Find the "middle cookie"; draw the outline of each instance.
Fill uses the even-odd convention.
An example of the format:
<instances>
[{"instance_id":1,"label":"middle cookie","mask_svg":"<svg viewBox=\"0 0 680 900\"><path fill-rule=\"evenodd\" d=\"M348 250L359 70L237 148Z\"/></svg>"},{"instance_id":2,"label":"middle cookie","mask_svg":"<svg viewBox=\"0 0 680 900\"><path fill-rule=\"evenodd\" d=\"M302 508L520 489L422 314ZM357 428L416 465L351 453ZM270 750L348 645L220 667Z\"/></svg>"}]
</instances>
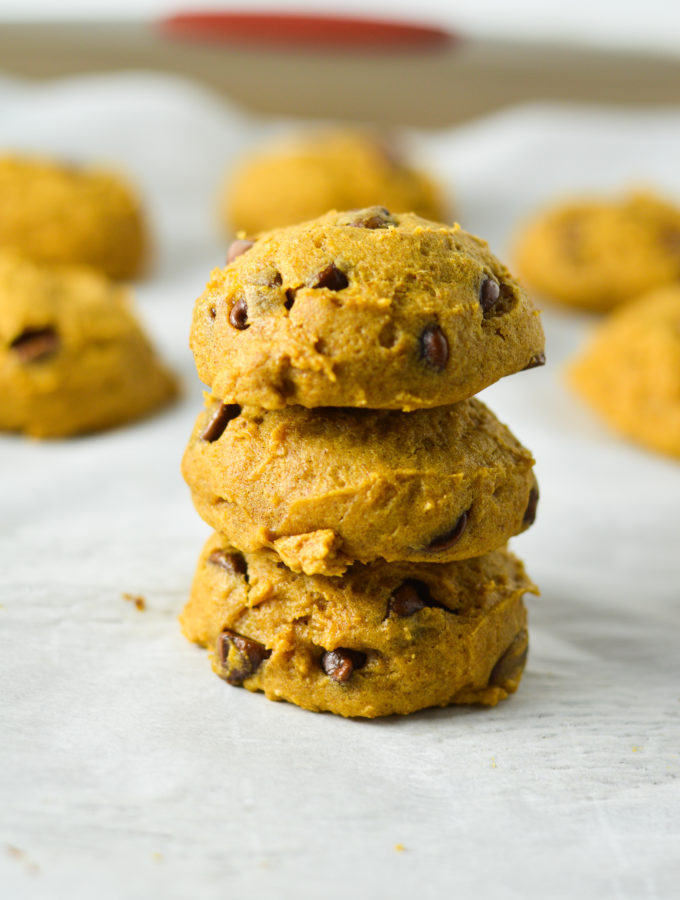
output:
<instances>
[{"instance_id":1,"label":"middle cookie","mask_svg":"<svg viewBox=\"0 0 680 900\"><path fill-rule=\"evenodd\" d=\"M181 467L201 517L244 553L272 547L291 570L308 574L340 575L353 561L370 562L377 559L445 562L473 557L492 551L534 521L538 496L531 455L479 400L471 399L454 405L403 413L398 411L291 407L271 411L225 404L209 398L207 409L199 415Z\"/></svg>"}]
</instances>

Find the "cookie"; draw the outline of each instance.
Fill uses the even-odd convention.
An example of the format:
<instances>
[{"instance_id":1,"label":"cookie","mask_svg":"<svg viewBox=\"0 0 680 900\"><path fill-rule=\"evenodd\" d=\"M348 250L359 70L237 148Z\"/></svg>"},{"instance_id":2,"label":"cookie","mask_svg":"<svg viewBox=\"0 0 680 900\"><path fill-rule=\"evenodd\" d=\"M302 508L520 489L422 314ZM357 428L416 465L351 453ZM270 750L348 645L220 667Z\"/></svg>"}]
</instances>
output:
<instances>
[{"instance_id":1,"label":"cookie","mask_svg":"<svg viewBox=\"0 0 680 900\"><path fill-rule=\"evenodd\" d=\"M475 559L439 565L408 563L356 564L341 578L292 574L270 550L241 555L216 534L207 543L200 558L190 599L180 619L186 638L212 650L213 669L230 684L265 693L270 700L285 700L315 711L327 710L345 716L374 717L457 703L477 703L492 706L516 690L523 671L527 649L526 615L522 595L537 592L519 560L503 549Z\"/></svg>"},{"instance_id":2,"label":"cookie","mask_svg":"<svg viewBox=\"0 0 680 900\"><path fill-rule=\"evenodd\" d=\"M390 146L368 135L351 131L333 131L303 135L277 145L245 162L230 180L224 192L223 215L226 225L236 232L254 233L294 224L322 215L332 209L345 209L382 205L399 212L414 212L432 219L446 218L439 189L428 176L409 167Z\"/></svg>"},{"instance_id":3,"label":"cookie","mask_svg":"<svg viewBox=\"0 0 680 900\"><path fill-rule=\"evenodd\" d=\"M574 390L617 431L648 448L680 458L680 284L658 289L616 311L599 325L586 348L570 367L568 374L569 381Z\"/></svg>"},{"instance_id":4,"label":"cookie","mask_svg":"<svg viewBox=\"0 0 680 900\"><path fill-rule=\"evenodd\" d=\"M489 251L486 243L455 226L437 224L410 214L394 215L377 208L342 213L332 212L314 221L264 234L253 243L242 240L233 245L228 266L213 271L208 286L194 307L191 343L200 379L224 402L274 409L288 405L387 408L407 410L450 404L470 397L503 376L543 363L544 338L539 314L505 267Z\"/></svg>"},{"instance_id":5,"label":"cookie","mask_svg":"<svg viewBox=\"0 0 680 900\"><path fill-rule=\"evenodd\" d=\"M107 281L101 274L87 268L39 266L6 250L0 253L0 429L23 432L34 437L59 437L111 427L147 414L170 401L176 395L176 381L156 357L129 306L127 292Z\"/></svg>"},{"instance_id":6,"label":"cookie","mask_svg":"<svg viewBox=\"0 0 680 900\"><path fill-rule=\"evenodd\" d=\"M680 279L680 210L652 194L631 193L618 199L576 201L557 206L540 215L524 229L518 240L515 254L519 277L540 295L567 305L592 311L606 311L632 299L650 289Z\"/></svg>"},{"instance_id":7,"label":"cookie","mask_svg":"<svg viewBox=\"0 0 680 900\"><path fill-rule=\"evenodd\" d=\"M272 547L292 571L340 575L353 561L369 562L378 558L436 563L481 555L501 545L534 522L538 492L532 471L533 457L479 400L472 399L456 405L408 412L296 407L270 411L224 404L208 399L208 408L199 416L183 460L183 472L199 514L242 552Z\"/></svg>"},{"instance_id":8,"label":"cookie","mask_svg":"<svg viewBox=\"0 0 680 900\"><path fill-rule=\"evenodd\" d=\"M40 160L15 157L0 157L0 248L12 248L35 261L51 263L73 263L90 265L114 279L132 278L140 274L147 256L147 238L139 201L131 188L118 176L108 172L91 170Z\"/></svg>"}]
</instances>

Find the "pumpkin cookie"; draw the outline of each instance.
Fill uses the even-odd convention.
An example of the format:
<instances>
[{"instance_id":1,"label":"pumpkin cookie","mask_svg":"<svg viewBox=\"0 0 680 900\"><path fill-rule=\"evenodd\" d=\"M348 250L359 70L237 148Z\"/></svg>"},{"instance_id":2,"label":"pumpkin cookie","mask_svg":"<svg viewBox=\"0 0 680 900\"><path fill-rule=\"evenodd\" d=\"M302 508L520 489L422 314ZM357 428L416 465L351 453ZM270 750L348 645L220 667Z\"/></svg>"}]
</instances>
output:
<instances>
[{"instance_id":1,"label":"pumpkin cookie","mask_svg":"<svg viewBox=\"0 0 680 900\"><path fill-rule=\"evenodd\" d=\"M0 253L0 429L24 432L34 437L57 437L107 428L141 417L167 403L177 392L175 380L158 360L131 311L126 291L108 282L100 273L85 268L40 266L6 251Z\"/></svg>"},{"instance_id":2,"label":"pumpkin cookie","mask_svg":"<svg viewBox=\"0 0 680 900\"><path fill-rule=\"evenodd\" d=\"M606 311L632 299L647 290L680 279L680 210L650 193L631 193L619 199L573 202L558 206L537 217L520 235L516 249L517 273L538 294L570 306L589 310Z\"/></svg>"},{"instance_id":3,"label":"pumpkin cookie","mask_svg":"<svg viewBox=\"0 0 680 900\"><path fill-rule=\"evenodd\" d=\"M221 404L208 398L208 408L199 416L184 457L183 472L200 515L242 552L272 547L293 571L339 575L354 561L369 562L378 558L436 563L480 555L499 546L534 522L538 494L532 470L533 457L480 401L474 399L450 406L411 412L292 407L272 411Z\"/></svg>"},{"instance_id":4,"label":"pumpkin cookie","mask_svg":"<svg viewBox=\"0 0 680 900\"><path fill-rule=\"evenodd\" d=\"M431 219L446 218L438 188L428 176L409 167L387 144L360 132L333 131L305 135L279 144L245 162L230 180L224 192L223 215L226 225L234 231L257 232L294 224L317 217L332 209L345 209L382 205L399 212L414 212Z\"/></svg>"},{"instance_id":5,"label":"pumpkin cookie","mask_svg":"<svg viewBox=\"0 0 680 900\"><path fill-rule=\"evenodd\" d=\"M11 248L38 262L86 264L98 269L113 279L128 279L139 275L147 256L147 239L139 201L130 187L117 175L39 160L14 157L0 157L0 248Z\"/></svg>"},{"instance_id":6,"label":"pumpkin cookie","mask_svg":"<svg viewBox=\"0 0 680 900\"><path fill-rule=\"evenodd\" d=\"M455 226L436 224L412 214L392 215L382 208L373 208L342 213L332 212L316 220L265 234L253 241L240 240L232 246L227 267L214 270L205 291L195 304L191 342L200 379L223 401L272 409L288 405L386 408L408 410L450 404L470 397L503 376L543 363L544 338L539 315L510 273L489 251L486 243Z\"/></svg>"},{"instance_id":7,"label":"pumpkin cookie","mask_svg":"<svg viewBox=\"0 0 680 900\"><path fill-rule=\"evenodd\" d=\"M576 392L619 432L645 446L680 459L680 284L658 289L616 311L599 326L580 358L576 359L569 370L569 382Z\"/></svg>"},{"instance_id":8,"label":"pumpkin cookie","mask_svg":"<svg viewBox=\"0 0 680 900\"><path fill-rule=\"evenodd\" d=\"M180 619L188 639L211 649L214 671L229 683L264 692L269 699L285 700L315 711L327 710L345 716L374 717L460 703L478 703L492 706L516 690L523 671L527 650L526 612L521 598L525 592L537 593L520 561L503 549L475 559L437 565L406 563L355 565L341 578L292 574L270 550L240 555L218 535L212 536L201 555L190 599Z\"/></svg>"}]
</instances>

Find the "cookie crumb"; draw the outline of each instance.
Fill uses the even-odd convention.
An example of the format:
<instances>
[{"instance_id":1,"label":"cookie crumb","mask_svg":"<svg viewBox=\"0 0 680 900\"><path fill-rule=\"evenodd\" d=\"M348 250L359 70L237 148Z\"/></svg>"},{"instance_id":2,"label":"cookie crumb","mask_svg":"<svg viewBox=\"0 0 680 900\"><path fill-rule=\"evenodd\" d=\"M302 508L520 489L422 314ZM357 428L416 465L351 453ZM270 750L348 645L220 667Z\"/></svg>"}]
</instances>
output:
<instances>
[{"instance_id":1,"label":"cookie crumb","mask_svg":"<svg viewBox=\"0 0 680 900\"><path fill-rule=\"evenodd\" d=\"M154 852L152 855L154 862L159 863L163 861L164 860L164 856L162 853L158 852Z\"/></svg>"},{"instance_id":2,"label":"cookie crumb","mask_svg":"<svg viewBox=\"0 0 680 900\"><path fill-rule=\"evenodd\" d=\"M144 597L140 595L137 595L124 592L122 596L125 601L133 603L138 611L142 612L146 610L146 601Z\"/></svg>"},{"instance_id":3,"label":"cookie crumb","mask_svg":"<svg viewBox=\"0 0 680 900\"><path fill-rule=\"evenodd\" d=\"M8 855L16 859L23 859L25 855L23 851L19 848L10 844L6 844L6 851Z\"/></svg>"},{"instance_id":4,"label":"cookie crumb","mask_svg":"<svg viewBox=\"0 0 680 900\"><path fill-rule=\"evenodd\" d=\"M400 853L405 851L405 846L401 843L397 843L394 848L396 852L400 852Z\"/></svg>"}]
</instances>

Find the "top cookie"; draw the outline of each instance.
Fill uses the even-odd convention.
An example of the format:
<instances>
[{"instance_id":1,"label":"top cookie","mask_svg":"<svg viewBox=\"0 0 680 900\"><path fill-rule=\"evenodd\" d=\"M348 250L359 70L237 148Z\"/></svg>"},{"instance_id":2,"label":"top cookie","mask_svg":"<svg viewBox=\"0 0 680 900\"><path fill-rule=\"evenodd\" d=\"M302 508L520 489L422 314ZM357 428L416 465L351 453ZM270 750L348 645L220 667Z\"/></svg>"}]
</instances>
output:
<instances>
[{"instance_id":1,"label":"top cookie","mask_svg":"<svg viewBox=\"0 0 680 900\"><path fill-rule=\"evenodd\" d=\"M10 248L37 262L87 264L115 279L133 278L141 273L147 253L147 239L139 202L130 187L117 176L107 172L90 170L41 160L12 157L0 157L0 248Z\"/></svg>"},{"instance_id":2,"label":"top cookie","mask_svg":"<svg viewBox=\"0 0 680 900\"><path fill-rule=\"evenodd\" d=\"M543 363L544 336L538 313L511 274L489 251L486 243L459 228L431 222L412 214L393 214L377 207L347 212L333 211L313 221L267 233L252 241L239 241L231 246L227 268L213 270L209 283L194 307L191 344L200 377L222 401L273 409L289 405L416 409L454 403L469 398L503 376Z\"/></svg>"},{"instance_id":3,"label":"top cookie","mask_svg":"<svg viewBox=\"0 0 680 900\"><path fill-rule=\"evenodd\" d=\"M680 210L647 193L631 193L619 199L603 200L587 200L559 205L539 216L520 233L516 249L517 265L520 277L541 295L570 306L597 311L606 311L632 299L646 290L680 279Z\"/></svg>"},{"instance_id":4,"label":"top cookie","mask_svg":"<svg viewBox=\"0 0 680 900\"><path fill-rule=\"evenodd\" d=\"M345 209L380 204L399 212L414 211L428 218L438 219L445 216L439 191L431 179L407 165L392 147L367 134L349 130L307 134L278 144L246 161L235 174L225 189L222 212L225 224L235 231L257 232L294 224L319 216L331 209Z\"/></svg>"}]
</instances>

